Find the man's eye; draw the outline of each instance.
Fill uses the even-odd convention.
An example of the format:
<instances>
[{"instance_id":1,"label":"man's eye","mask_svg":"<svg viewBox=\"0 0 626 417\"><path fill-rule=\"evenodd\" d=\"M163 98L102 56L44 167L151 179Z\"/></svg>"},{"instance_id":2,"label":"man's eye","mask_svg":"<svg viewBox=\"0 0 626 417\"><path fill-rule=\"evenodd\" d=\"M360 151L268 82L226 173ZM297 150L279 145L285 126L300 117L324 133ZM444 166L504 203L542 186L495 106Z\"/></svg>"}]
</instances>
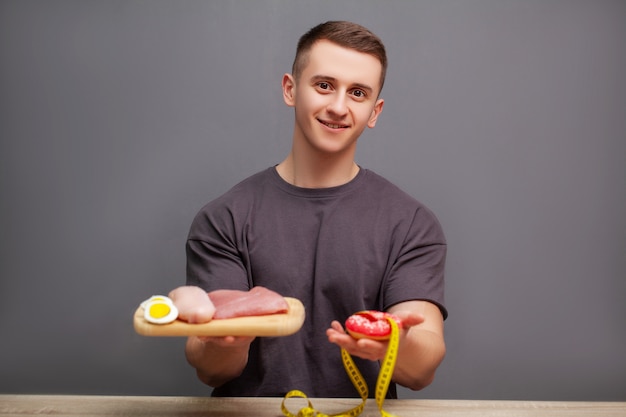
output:
<instances>
[{"instance_id":1,"label":"man's eye","mask_svg":"<svg viewBox=\"0 0 626 417\"><path fill-rule=\"evenodd\" d=\"M363 98L367 95L366 94L364 91L360 90L354 90L353 93L354 96L358 98Z\"/></svg>"},{"instance_id":2,"label":"man's eye","mask_svg":"<svg viewBox=\"0 0 626 417\"><path fill-rule=\"evenodd\" d=\"M318 86L322 89L327 89L329 88L329 84L325 82L322 82L318 83Z\"/></svg>"}]
</instances>

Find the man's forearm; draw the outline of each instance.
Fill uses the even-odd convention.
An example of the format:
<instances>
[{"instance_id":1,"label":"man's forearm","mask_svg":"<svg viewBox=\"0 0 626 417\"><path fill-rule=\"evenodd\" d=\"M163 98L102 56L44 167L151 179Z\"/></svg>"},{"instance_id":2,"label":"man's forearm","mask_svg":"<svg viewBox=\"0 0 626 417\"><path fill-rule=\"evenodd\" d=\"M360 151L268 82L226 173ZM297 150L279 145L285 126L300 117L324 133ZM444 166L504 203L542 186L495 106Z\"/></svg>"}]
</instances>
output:
<instances>
[{"instance_id":1,"label":"man's forearm","mask_svg":"<svg viewBox=\"0 0 626 417\"><path fill-rule=\"evenodd\" d=\"M187 341L185 351L188 362L196 369L198 377L201 381L210 386L215 387L219 386L232 379L240 375L247 363L250 342L225 347L214 343L206 342L197 337L189 337Z\"/></svg>"},{"instance_id":2,"label":"man's forearm","mask_svg":"<svg viewBox=\"0 0 626 417\"><path fill-rule=\"evenodd\" d=\"M444 358L446 350L443 338L438 334L424 329L416 328L410 329L404 341L399 348L397 361L392 378L394 382L413 390L421 390L430 384L433 380L435 375L435 371Z\"/></svg>"}]
</instances>

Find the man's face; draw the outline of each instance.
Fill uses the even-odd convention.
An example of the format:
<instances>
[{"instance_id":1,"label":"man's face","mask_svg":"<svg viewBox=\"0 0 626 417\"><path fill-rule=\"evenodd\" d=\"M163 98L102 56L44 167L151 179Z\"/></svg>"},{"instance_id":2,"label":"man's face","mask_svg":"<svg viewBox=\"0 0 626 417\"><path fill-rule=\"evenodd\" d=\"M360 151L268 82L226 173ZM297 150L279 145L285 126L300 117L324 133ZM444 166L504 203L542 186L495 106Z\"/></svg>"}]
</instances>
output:
<instances>
[{"instance_id":1,"label":"man's face","mask_svg":"<svg viewBox=\"0 0 626 417\"><path fill-rule=\"evenodd\" d=\"M309 53L308 62L296 82L291 75L286 74L283 79L283 90L285 102L290 106L295 107L295 124L294 139L318 152L327 153L340 153L346 151L354 152L358 138L366 127L374 127L378 116L383 109L383 99L377 99L380 89L381 64L374 56L339 46L324 40L315 43Z\"/></svg>"}]
</instances>

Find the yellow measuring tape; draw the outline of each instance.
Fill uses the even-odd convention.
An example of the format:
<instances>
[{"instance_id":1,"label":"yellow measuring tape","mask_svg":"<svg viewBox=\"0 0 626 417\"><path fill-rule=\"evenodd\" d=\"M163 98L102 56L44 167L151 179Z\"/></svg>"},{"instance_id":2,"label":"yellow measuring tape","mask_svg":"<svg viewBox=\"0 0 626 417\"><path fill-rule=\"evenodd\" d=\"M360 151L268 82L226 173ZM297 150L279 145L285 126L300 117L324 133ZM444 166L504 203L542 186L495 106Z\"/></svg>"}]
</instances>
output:
<instances>
[{"instance_id":1,"label":"yellow measuring tape","mask_svg":"<svg viewBox=\"0 0 626 417\"><path fill-rule=\"evenodd\" d=\"M361 414L365 406L366 401L368 397L368 386L349 353L342 348L341 353L344 367L354 386L357 390L362 400L361 404L349 410L335 414L325 414L315 410L311 402L304 393L298 390L293 390L287 393L282 402L281 407L283 414L288 417L355 417ZM386 317L391 327L391 333L387 351L383 360L377 380L375 392L375 399L382 417L395 417L383 410L383 405L388 387L390 383L397 358L397 354L399 342L399 332L398 325L392 317ZM307 399L307 406L299 410L297 414L292 414L287 408L285 404L286 400L295 397Z\"/></svg>"}]
</instances>

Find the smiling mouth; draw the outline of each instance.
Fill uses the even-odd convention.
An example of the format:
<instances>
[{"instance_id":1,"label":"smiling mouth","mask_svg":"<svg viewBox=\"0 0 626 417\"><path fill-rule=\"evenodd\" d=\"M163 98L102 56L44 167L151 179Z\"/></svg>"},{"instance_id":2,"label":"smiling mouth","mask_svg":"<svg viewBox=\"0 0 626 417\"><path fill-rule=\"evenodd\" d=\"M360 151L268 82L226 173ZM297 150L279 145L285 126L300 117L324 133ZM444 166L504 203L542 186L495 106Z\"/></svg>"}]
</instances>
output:
<instances>
[{"instance_id":1,"label":"smiling mouth","mask_svg":"<svg viewBox=\"0 0 626 417\"><path fill-rule=\"evenodd\" d=\"M324 125L330 128L335 129L344 129L349 127L349 126L342 124L328 122L318 119L319 122Z\"/></svg>"}]
</instances>

